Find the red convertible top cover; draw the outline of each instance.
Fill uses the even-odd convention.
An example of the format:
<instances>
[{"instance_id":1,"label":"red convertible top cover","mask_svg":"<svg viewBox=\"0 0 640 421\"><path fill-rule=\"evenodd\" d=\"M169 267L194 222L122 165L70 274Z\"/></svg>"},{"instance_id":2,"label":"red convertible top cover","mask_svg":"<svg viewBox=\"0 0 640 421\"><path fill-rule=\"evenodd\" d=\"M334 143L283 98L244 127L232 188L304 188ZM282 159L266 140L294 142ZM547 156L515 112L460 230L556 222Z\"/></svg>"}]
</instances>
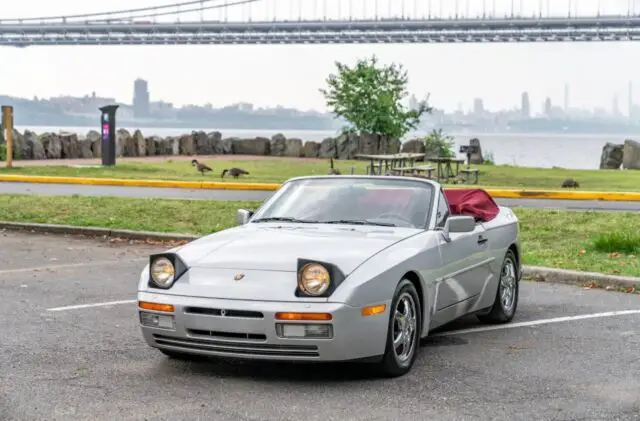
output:
<instances>
[{"instance_id":1,"label":"red convertible top cover","mask_svg":"<svg viewBox=\"0 0 640 421\"><path fill-rule=\"evenodd\" d=\"M499 214L499 207L490 195L484 189L444 189L444 193L447 199L452 215L462 215L473 216L477 221L488 222L494 219Z\"/></svg>"}]
</instances>

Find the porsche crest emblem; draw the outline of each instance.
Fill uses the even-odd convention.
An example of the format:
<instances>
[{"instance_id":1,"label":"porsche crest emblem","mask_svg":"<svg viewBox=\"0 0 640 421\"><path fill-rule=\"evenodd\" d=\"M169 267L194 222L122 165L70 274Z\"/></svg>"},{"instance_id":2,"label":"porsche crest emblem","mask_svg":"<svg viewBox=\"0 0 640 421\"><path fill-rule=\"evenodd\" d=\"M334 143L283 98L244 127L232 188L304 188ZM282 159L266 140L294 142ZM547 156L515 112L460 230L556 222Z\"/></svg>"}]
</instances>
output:
<instances>
[{"instance_id":1,"label":"porsche crest emblem","mask_svg":"<svg viewBox=\"0 0 640 421\"><path fill-rule=\"evenodd\" d=\"M245 275L243 273L239 273L234 276L234 280L237 281L239 281L243 279Z\"/></svg>"}]
</instances>

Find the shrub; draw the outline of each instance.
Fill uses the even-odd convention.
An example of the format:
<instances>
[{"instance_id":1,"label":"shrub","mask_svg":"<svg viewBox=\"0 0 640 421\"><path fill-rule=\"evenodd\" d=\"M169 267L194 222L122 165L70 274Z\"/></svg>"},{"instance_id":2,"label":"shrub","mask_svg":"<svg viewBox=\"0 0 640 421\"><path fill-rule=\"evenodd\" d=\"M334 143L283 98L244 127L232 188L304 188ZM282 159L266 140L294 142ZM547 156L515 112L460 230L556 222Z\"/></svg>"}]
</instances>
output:
<instances>
[{"instance_id":1,"label":"shrub","mask_svg":"<svg viewBox=\"0 0 640 421\"><path fill-rule=\"evenodd\" d=\"M624 232L615 232L611 233L600 235L593 240L593 245L596 250L601 252L612 253L616 252L621 253L634 253L640 251L640 234L633 232L634 233Z\"/></svg>"}]
</instances>

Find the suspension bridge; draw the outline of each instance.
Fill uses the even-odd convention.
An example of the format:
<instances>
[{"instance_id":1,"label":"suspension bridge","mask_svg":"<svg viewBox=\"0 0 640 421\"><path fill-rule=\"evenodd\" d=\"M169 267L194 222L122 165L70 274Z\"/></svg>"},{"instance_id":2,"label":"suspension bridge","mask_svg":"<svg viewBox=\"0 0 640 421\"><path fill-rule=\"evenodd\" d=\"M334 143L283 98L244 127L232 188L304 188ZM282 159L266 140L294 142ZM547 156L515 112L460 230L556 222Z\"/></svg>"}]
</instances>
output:
<instances>
[{"instance_id":1,"label":"suspension bridge","mask_svg":"<svg viewBox=\"0 0 640 421\"><path fill-rule=\"evenodd\" d=\"M499 0L501 7L496 7L497 0L195 0L172 4L124 10L57 16L0 19L0 46L24 47L33 46L92 45L198 45L287 44L472 43L633 41L640 39L640 17L635 10L635 1L628 0L626 9L612 10L610 0L566 0L564 7L558 5L561 0Z\"/></svg>"}]
</instances>

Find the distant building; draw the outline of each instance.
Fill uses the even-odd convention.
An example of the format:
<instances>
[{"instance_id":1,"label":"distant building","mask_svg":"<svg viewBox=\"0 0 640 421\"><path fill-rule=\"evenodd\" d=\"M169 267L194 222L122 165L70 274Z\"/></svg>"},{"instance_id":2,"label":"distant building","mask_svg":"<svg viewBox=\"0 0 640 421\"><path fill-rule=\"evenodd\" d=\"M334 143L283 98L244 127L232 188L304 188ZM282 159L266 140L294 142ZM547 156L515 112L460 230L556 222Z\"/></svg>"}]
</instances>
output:
<instances>
[{"instance_id":1,"label":"distant building","mask_svg":"<svg viewBox=\"0 0 640 421\"><path fill-rule=\"evenodd\" d=\"M484 113L484 106L483 99L481 98L475 98L474 100L473 113L477 116L482 116Z\"/></svg>"},{"instance_id":2,"label":"distant building","mask_svg":"<svg viewBox=\"0 0 640 421\"><path fill-rule=\"evenodd\" d=\"M133 111L135 118L149 116L150 106L150 96L148 88L148 81L141 79L136 79L134 82Z\"/></svg>"},{"instance_id":3,"label":"distant building","mask_svg":"<svg viewBox=\"0 0 640 421\"><path fill-rule=\"evenodd\" d=\"M547 97L544 104L544 112L545 116L550 117L551 117L552 113L552 106L551 99L548 97Z\"/></svg>"},{"instance_id":4,"label":"distant building","mask_svg":"<svg viewBox=\"0 0 640 421\"><path fill-rule=\"evenodd\" d=\"M531 114L530 103L529 95L527 91L522 93L521 102L521 107L522 117L526 119L530 118Z\"/></svg>"}]
</instances>

